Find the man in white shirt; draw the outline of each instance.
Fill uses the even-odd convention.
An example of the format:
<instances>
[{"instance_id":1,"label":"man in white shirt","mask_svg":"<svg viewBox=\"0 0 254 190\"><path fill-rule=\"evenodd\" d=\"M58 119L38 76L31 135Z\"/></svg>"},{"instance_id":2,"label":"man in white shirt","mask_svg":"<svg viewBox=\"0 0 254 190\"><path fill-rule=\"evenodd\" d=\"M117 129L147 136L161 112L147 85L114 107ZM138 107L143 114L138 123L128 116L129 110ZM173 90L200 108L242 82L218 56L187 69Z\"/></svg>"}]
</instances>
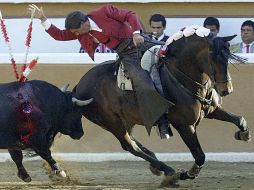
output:
<instances>
[{"instance_id":1,"label":"man in white shirt","mask_svg":"<svg viewBox=\"0 0 254 190\"><path fill-rule=\"evenodd\" d=\"M166 20L164 16L160 14L155 14L153 15L152 15L149 21L150 26L150 30L153 34L153 38L159 41L167 42L165 41L170 37L166 35L165 35L164 31L166 28Z\"/></svg>"},{"instance_id":2,"label":"man in white shirt","mask_svg":"<svg viewBox=\"0 0 254 190\"><path fill-rule=\"evenodd\" d=\"M231 45L230 47L230 51L234 53L254 53L254 22L250 20L245 20L247 21L244 21L241 27L241 34L242 42L237 44Z\"/></svg>"}]
</instances>

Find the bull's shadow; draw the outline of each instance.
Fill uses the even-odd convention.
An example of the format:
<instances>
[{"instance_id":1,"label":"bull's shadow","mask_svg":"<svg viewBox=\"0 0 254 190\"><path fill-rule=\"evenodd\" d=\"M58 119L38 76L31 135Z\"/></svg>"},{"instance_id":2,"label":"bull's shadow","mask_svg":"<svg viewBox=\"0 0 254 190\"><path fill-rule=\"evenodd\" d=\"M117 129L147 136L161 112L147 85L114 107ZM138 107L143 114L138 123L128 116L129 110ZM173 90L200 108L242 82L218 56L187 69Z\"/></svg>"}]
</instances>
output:
<instances>
[{"instance_id":1,"label":"bull's shadow","mask_svg":"<svg viewBox=\"0 0 254 190\"><path fill-rule=\"evenodd\" d=\"M9 152L18 169L18 177L26 182L30 182L31 178L22 164L23 157L22 150L28 148L32 149L42 158L48 162L54 172L61 177L66 177L65 171L61 169L51 155L50 146L52 145L54 138L58 132L69 136L74 139L80 139L84 134L81 121L82 116L81 107L86 105L92 101L92 99L85 101L78 100L73 92L63 92L55 86L44 81L34 80L35 81L3 83L0 86L0 149L8 149Z\"/></svg>"},{"instance_id":2,"label":"bull's shadow","mask_svg":"<svg viewBox=\"0 0 254 190\"><path fill-rule=\"evenodd\" d=\"M224 111L217 101L218 94L224 96L232 93L233 89L228 69L228 61L233 60L237 62L243 61L229 52L228 43L234 36L226 37L200 37L195 34L188 37L184 37L171 43L168 47L169 51L165 58L160 59L161 66L160 70L163 87L168 99L176 105L168 111L168 118L173 127L178 131L181 137L190 150L195 160L193 167L187 171L183 170L176 172L174 169L157 159L155 154L143 146L132 135L132 130L135 124L144 125L141 115L138 111L138 103L135 96L135 86L133 91L123 91L118 88L115 75L116 67L114 61L104 63L96 66L83 76L77 85L74 89L80 99L94 98L93 102L83 109L83 114L86 118L110 132L118 139L123 149L150 162L150 169L153 174L160 175L162 171L166 176L162 184L164 186L175 184L177 180L193 179L197 177L205 161L205 155L199 143L196 132L196 128L200 121L205 117L234 123L239 129L236 136L238 140L250 141L250 133L244 118ZM214 88L218 91L215 92Z\"/></svg>"}]
</instances>

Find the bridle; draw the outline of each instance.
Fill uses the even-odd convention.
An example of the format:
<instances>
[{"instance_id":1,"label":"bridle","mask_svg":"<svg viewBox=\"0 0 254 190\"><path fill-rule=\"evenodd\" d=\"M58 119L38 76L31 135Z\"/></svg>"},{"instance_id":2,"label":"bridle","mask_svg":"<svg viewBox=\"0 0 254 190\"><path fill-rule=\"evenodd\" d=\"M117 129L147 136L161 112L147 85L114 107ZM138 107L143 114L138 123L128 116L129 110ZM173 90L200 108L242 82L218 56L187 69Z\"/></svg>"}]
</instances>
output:
<instances>
[{"instance_id":1,"label":"bridle","mask_svg":"<svg viewBox=\"0 0 254 190\"><path fill-rule=\"evenodd\" d=\"M194 93L187 88L181 83L177 80L175 76L172 74L168 68L166 68L167 73L177 86L178 86L188 94L193 97L199 100L201 104L211 105L212 101L212 96L208 99L196 93ZM203 84L200 83L191 78L186 74L176 67L175 67L178 72L183 76L187 78L194 84L198 86L207 91L211 90L212 92L212 87L208 88L208 83L209 79Z\"/></svg>"},{"instance_id":2,"label":"bridle","mask_svg":"<svg viewBox=\"0 0 254 190\"><path fill-rule=\"evenodd\" d=\"M208 59L207 61L209 65L211 65L212 70L211 74L212 72L212 77L210 77L212 80L214 87L216 84L217 83L227 83L231 81L231 79L230 74L229 76L227 71L226 78L226 79L221 81L221 80L219 81L215 79L216 72L215 65L214 61L210 61L215 59L216 59L216 60L217 64L221 64L223 63L219 63L217 60L218 60L218 56L220 56L218 52L218 48L215 53L215 50L211 51L210 46L209 45L208 52ZM225 53L223 53L224 50L221 51L222 55L226 57Z\"/></svg>"},{"instance_id":3,"label":"bridle","mask_svg":"<svg viewBox=\"0 0 254 190\"><path fill-rule=\"evenodd\" d=\"M227 73L227 79L223 81L216 81L215 78L216 69L215 71L215 65L214 61L210 61L213 55L214 57L214 52L210 50L210 46L209 45L208 52L208 56L207 61L209 65L210 65L212 70L211 75L213 76L211 76L202 84L192 78L180 69L178 67L174 67L174 70L189 81L190 81L196 86L200 88L205 90L207 93L212 92L212 87L213 89L216 84L217 83L225 83L230 81L231 79L231 78ZM199 100L201 103L202 104L210 105L212 101L212 96L209 96L208 100L207 98L202 96L197 93L194 93L177 80L173 74L172 74L168 68L166 69L168 74L173 81L187 93L192 96ZM209 80L213 81L212 82L212 86L210 88L208 85ZM165 60L164 61L165 63L169 63ZM220 55L216 54L215 55L219 56Z\"/></svg>"}]
</instances>

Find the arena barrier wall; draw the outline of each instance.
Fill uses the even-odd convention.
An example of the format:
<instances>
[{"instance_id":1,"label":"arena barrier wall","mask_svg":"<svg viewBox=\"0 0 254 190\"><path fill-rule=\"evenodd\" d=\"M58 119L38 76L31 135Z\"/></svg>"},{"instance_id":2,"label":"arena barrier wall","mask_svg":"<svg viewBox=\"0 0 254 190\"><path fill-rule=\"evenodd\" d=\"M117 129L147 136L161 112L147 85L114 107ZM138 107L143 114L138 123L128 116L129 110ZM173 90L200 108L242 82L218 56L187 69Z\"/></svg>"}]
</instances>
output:
<instances>
[{"instance_id":1,"label":"arena barrier wall","mask_svg":"<svg viewBox=\"0 0 254 190\"><path fill-rule=\"evenodd\" d=\"M75 141L63 135L59 135L55 138L55 142L52 148L53 152L66 153L97 153L101 152L105 153L124 152L119 143L110 133L90 122L84 118L83 123L85 134L81 140ZM230 69L234 90L233 94L223 98L223 107L227 110L239 115L243 115L246 119L251 130L254 130L253 126L254 122L253 112L254 84L254 64L243 64L234 66L230 65ZM214 152L218 153L233 152L253 152L253 141L249 143L246 143L234 140L234 134L238 128L226 122L204 119L197 128L198 137L203 148L204 152ZM43 62L43 57L42 55L38 64L32 72L29 78L30 80L35 79L45 80L56 85L56 86L61 87L70 82L70 89L72 89L82 76L89 70L96 65L89 61L89 63L81 63L79 56L77 57L67 58L74 62L68 61L68 64L60 63L50 63L50 60L55 60L54 56L49 59L47 64L41 63L40 60ZM168 140L161 140L158 136L155 129L153 129L150 138L143 126L136 126L134 130L134 136L148 148L159 153L180 153L184 152L188 153L189 151L181 139L177 132L173 129L174 137ZM0 64L0 79L1 83L15 81L11 66L6 59L6 64ZM106 55L102 55L101 56L106 57Z\"/></svg>"}]
</instances>

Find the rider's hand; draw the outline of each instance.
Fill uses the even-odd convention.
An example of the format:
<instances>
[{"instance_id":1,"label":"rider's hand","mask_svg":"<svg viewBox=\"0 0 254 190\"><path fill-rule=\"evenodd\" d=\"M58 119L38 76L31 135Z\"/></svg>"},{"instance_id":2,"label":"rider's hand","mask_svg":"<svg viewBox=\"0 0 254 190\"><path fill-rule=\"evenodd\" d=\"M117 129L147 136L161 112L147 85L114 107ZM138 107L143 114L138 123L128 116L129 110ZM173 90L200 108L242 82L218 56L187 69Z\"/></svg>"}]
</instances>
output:
<instances>
[{"instance_id":1,"label":"rider's hand","mask_svg":"<svg viewBox=\"0 0 254 190\"><path fill-rule=\"evenodd\" d=\"M133 33L133 41L135 45L136 46L140 44L144 43L144 37L142 37L139 33L135 33L134 35Z\"/></svg>"},{"instance_id":2,"label":"rider's hand","mask_svg":"<svg viewBox=\"0 0 254 190\"><path fill-rule=\"evenodd\" d=\"M34 14L34 18L37 18L41 20L41 22L43 22L47 20L47 18L44 13L43 10L43 8L42 7L38 8L35 4L31 4L27 6L29 7L27 8L30 13L33 14Z\"/></svg>"}]
</instances>

